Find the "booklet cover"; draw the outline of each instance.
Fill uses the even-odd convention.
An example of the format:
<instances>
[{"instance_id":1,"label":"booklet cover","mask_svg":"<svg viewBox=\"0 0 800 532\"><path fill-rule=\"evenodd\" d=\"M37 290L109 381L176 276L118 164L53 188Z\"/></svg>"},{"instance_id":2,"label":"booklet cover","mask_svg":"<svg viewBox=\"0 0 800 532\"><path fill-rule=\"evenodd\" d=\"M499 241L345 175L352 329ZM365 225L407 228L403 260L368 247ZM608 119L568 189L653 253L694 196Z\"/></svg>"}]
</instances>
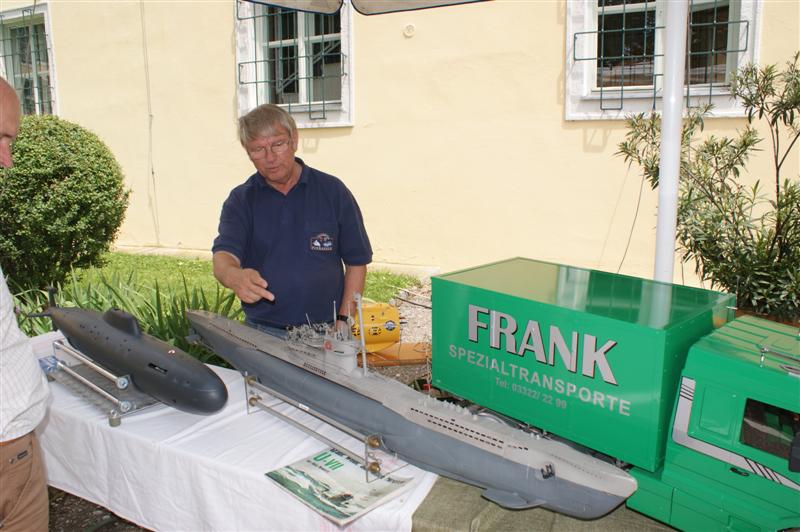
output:
<instances>
[{"instance_id":1,"label":"booklet cover","mask_svg":"<svg viewBox=\"0 0 800 532\"><path fill-rule=\"evenodd\" d=\"M335 449L330 449L265 474L267 476L311 508L340 526L347 524L376 507L398 495L409 486L413 479L388 475L370 476L371 480L367 483L365 470L362 465Z\"/></svg>"}]
</instances>

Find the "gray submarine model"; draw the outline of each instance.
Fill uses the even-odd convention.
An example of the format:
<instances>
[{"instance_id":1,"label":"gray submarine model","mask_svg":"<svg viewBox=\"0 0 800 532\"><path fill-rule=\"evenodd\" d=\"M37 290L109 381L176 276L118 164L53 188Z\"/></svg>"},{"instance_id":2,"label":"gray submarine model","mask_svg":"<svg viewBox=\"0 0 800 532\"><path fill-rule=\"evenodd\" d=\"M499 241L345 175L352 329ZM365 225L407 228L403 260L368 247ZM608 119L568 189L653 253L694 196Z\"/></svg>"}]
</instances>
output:
<instances>
[{"instance_id":1,"label":"gray submarine model","mask_svg":"<svg viewBox=\"0 0 800 532\"><path fill-rule=\"evenodd\" d=\"M118 376L127 376L136 388L167 405L192 414L210 414L221 410L227 402L228 391L220 377L204 364L178 348L142 332L139 323L134 316L122 310L110 309L102 314L87 309L50 306L42 313L37 315L51 318L55 328L61 331L72 346L105 369Z\"/></svg>"},{"instance_id":2,"label":"gray submarine model","mask_svg":"<svg viewBox=\"0 0 800 532\"><path fill-rule=\"evenodd\" d=\"M484 497L510 510L541 507L582 519L598 518L616 508L637 489L637 481L624 470L607 461L583 452L566 442L539 431L525 430L416 391L398 381L356 367L353 352L331 346L330 337L315 344L296 345L213 313L191 310L186 313L193 330L207 346L241 372L256 376L263 386L288 398L361 434L379 436L380 448L423 469L482 488Z\"/></svg>"}]
</instances>

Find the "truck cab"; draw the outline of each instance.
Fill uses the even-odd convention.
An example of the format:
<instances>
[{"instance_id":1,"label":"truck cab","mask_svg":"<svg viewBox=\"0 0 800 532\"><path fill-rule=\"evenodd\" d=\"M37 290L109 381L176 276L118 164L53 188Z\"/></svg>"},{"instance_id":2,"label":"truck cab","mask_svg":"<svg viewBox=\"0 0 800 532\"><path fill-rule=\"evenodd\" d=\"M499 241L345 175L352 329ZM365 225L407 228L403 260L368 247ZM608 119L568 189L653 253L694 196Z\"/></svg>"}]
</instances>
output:
<instances>
[{"instance_id":1,"label":"truck cab","mask_svg":"<svg viewBox=\"0 0 800 532\"><path fill-rule=\"evenodd\" d=\"M680 389L675 401L663 467L653 473L636 467L631 471L639 483L639 489L628 501L629 507L683 530L780 530L800 527L800 468L797 463L800 450L800 338L796 328L752 317L742 317L729 322L691 346L679 383Z\"/></svg>"}]
</instances>

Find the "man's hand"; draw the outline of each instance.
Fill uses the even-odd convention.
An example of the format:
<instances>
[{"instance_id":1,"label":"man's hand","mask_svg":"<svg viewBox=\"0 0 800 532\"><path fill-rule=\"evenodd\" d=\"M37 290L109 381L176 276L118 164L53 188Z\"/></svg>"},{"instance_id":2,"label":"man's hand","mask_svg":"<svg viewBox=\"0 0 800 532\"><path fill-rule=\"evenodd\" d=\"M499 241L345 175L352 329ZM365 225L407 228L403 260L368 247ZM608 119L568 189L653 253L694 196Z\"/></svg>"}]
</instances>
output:
<instances>
[{"instance_id":1,"label":"man's hand","mask_svg":"<svg viewBox=\"0 0 800 532\"><path fill-rule=\"evenodd\" d=\"M228 278L229 286L244 303L255 303L261 299L265 299L270 301L274 301L274 294L267 290L268 282L262 278L258 271L249 268L243 269L239 268L230 270Z\"/></svg>"},{"instance_id":2,"label":"man's hand","mask_svg":"<svg viewBox=\"0 0 800 532\"><path fill-rule=\"evenodd\" d=\"M213 264L214 274L218 281L226 287L234 291L237 296L245 303L255 303L262 299L274 302L275 296L267 290L268 282L262 278L258 271L250 268L241 268L238 258L227 252L221 251L213 254Z\"/></svg>"},{"instance_id":3,"label":"man's hand","mask_svg":"<svg viewBox=\"0 0 800 532\"><path fill-rule=\"evenodd\" d=\"M347 321L339 320L337 319L334 324L336 330L343 338L347 339L351 337L352 331L352 324Z\"/></svg>"}]
</instances>

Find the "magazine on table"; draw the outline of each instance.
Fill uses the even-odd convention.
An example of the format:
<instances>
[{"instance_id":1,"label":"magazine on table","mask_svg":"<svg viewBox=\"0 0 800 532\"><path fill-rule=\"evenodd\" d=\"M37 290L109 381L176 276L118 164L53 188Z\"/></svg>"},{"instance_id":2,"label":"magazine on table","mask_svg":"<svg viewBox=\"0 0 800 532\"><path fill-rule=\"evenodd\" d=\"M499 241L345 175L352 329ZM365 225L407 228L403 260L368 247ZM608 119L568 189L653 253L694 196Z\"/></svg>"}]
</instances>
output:
<instances>
[{"instance_id":1,"label":"magazine on table","mask_svg":"<svg viewBox=\"0 0 800 532\"><path fill-rule=\"evenodd\" d=\"M311 508L338 525L343 526L398 495L412 483L413 477L408 478L391 475L371 475L368 483L365 468L359 463L336 449L329 449L267 473L265 475Z\"/></svg>"}]
</instances>

